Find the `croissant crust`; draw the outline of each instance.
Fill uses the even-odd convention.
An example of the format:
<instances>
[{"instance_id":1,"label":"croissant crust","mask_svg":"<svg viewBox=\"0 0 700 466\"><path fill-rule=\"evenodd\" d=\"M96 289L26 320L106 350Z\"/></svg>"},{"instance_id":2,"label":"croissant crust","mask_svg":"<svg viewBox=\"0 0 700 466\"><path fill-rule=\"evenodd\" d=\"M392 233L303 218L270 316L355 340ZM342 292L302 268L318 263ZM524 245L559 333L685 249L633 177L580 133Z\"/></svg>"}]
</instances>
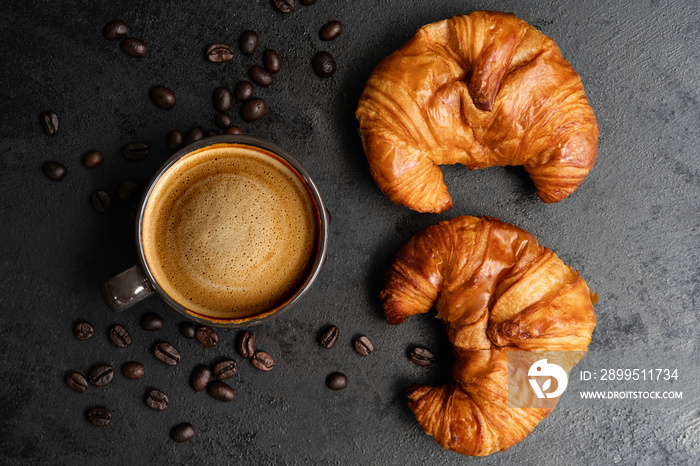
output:
<instances>
[{"instance_id":1,"label":"croissant crust","mask_svg":"<svg viewBox=\"0 0 700 466\"><path fill-rule=\"evenodd\" d=\"M434 306L446 326L447 337L453 348L455 360L452 370L452 381L449 385L436 387L414 385L408 388L409 405L421 427L445 448L467 455L480 456L504 450L524 439L541 420L551 412L551 408L510 408L508 404L508 351L557 351L586 352L596 322L593 305L596 298L580 275L524 230L492 218L463 216L439 223L416 234L398 253L391 264L380 297L388 323L399 324L409 316L427 312ZM567 374L582 356L574 354L565 362Z\"/></svg>"},{"instance_id":2,"label":"croissant crust","mask_svg":"<svg viewBox=\"0 0 700 466\"><path fill-rule=\"evenodd\" d=\"M479 11L423 26L408 42L378 64L371 74L359 101L356 115L371 174L381 190L393 201L421 212L442 212L452 207L452 199L443 180L441 164L463 164L470 170L495 166L522 165L533 181L540 199L548 203L560 201L576 190L595 163L598 146L598 127L578 74L564 58L553 40L513 15L496 12Z\"/></svg>"}]
</instances>

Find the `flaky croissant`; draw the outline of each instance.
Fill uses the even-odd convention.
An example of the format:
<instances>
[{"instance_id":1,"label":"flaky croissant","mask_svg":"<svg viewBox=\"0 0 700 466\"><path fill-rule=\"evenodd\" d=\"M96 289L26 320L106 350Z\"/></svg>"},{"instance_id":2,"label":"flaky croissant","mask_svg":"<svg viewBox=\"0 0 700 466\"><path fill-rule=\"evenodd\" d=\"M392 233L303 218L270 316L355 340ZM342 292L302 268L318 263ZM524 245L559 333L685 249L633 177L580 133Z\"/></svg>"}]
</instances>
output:
<instances>
[{"instance_id":1,"label":"flaky croissant","mask_svg":"<svg viewBox=\"0 0 700 466\"><path fill-rule=\"evenodd\" d=\"M580 275L524 230L492 218L463 216L439 223L418 233L400 250L389 268L381 297L384 312L389 324L399 324L412 315L428 312L434 305L439 318L446 324L447 338L453 346L455 360L450 385L435 387L414 385L408 388L409 405L421 427L445 448L467 455L480 456L504 450L525 438L539 422L551 412L551 408L510 408L508 401L508 352L567 352L586 351L596 323L593 304L596 298ZM579 360L583 353L566 353L563 369L568 373Z\"/></svg>"},{"instance_id":2,"label":"flaky croissant","mask_svg":"<svg viewBox=\"0 0 700 466\"><path fill-rule=\"evenodd\" d=\"M440 165L460 163L470 170L494 166L523 165L533 181L540 199L548 203L560 201L576 190L595 163L598 146L598 127L578 74L562 56L554 41L512 14L479 11L424 26L403 46L380 62L370 75L355 111L371 173L379 188L393 201L421 212L442 212L452 207L452 199L444 182Z\"/></svg>"}]
</instances>

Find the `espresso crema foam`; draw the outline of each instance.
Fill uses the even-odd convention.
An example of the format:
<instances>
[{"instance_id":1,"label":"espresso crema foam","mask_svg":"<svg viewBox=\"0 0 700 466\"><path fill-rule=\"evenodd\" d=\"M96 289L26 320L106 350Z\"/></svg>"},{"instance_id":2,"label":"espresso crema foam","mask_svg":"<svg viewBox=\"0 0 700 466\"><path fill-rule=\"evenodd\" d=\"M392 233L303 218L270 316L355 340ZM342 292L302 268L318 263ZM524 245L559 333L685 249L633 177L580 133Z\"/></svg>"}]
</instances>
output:
<instances>
[{"instance_id":1,"label":"espresso crema foam","mask_svg":"<svg viewBox=\"0 0 700 466\"><path fill-rule=\"evenodd\" d=\"M262 149L240 144L215 144L186 155L169 168L157 183L147 203L143 218L142 238L146 262L154 277L165 293L193 313L215 320L238 319L266 314L291 297L307 279L316 257L319 240L319 222L315 202L308 189L293 169L279 157Z\"/></svg>"}]
</instances>

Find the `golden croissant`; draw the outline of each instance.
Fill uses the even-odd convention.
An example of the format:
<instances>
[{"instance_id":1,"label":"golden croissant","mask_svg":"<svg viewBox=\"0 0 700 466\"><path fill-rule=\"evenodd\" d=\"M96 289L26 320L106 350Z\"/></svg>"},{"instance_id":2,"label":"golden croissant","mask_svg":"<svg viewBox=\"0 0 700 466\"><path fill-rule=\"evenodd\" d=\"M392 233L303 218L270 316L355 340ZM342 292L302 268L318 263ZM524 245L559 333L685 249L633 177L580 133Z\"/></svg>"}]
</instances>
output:
<instances>
[{"instance_id":1,"label":"golden croissant","mask_svg":"<svg viewBox=\"0 0 700 466\"><path fill-rule=\"evenodd\" d=\"M513 15L495 12L479 11L424 26L404 45L377 65L368 79L356 112L363 144L372 176L379 187L391 200L420 212L442 212L452 207L452 199L444 182L440 164L463 164L470 170L495 166L523 166L533 181L540 199L548 203L560 201L576 190L595 163L598 146L598 126L592 109L588 103L579 75L563 57L553 40Z\"/></svg>"},{"instance_id":2,"label":"golden croissant","mask_svg":"<svg viewBox=\"0 0 700 466\"><path fill-rule=\"evenodd\" d=\"M438 317L445 323L447 337L453 348L452 384L436 387L412 385L407 391L409 405L421 427L443 447L462 454L480 456L504 450L524 439L541 420L551 412L551 408L511 408L508 401L508 351L531 352L586 352L596 322L593 305L597 298L577 272L562 261L550 250L540 245L532 235L521 229L493 218L463 216L439 223L416 234L398 253L389 268L381 297L384 312L389 324L399 324L409 316L427 312L435 305ZM568 373L584 353L572 354L563 368Z\"/></svg>"}]
</instances>

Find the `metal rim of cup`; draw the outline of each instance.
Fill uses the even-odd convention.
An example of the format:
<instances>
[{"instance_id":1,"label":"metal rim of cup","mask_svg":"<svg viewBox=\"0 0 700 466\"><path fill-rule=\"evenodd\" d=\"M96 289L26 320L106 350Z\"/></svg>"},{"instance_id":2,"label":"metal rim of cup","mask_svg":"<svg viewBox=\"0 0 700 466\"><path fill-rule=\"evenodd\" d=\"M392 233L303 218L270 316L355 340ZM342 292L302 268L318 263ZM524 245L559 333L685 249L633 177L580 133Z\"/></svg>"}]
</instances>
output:
<instances>
[{"instance_id":1,"label":"metal rim of cup","mask_svg":"<svg viewBox=\"0 0 700 466\"><path fill-rule=\"evenodd\" d=\"M279 316L295 304L311 287L318 277L327 255L328 237L328 213L319 190L309 173L298 160L285 150L271 142L257 137L246 135L218 135L203 139L184 147L171 156L157 171L149 182L139 203L136 226L136 242L138 249L138 258L140 266L159 296L168 304L179 313L190 320L206 325L224 328L234 328L247 327L271 320ZM320 224L318 252L310 273L305 281L292 297L266 313L265 317L257 318L252 316L243 322L226 322L222 319L211 320L193 315L182 305L169 296L156 281L147 264L142 240L143 226L143 218L146 206L152 192L164 173L183 157L191 152L211 145L224 143L246 145L256 147L269 151L287 161L301 177L311 193L317 208Z\"/></svg>"}]
</instances>

